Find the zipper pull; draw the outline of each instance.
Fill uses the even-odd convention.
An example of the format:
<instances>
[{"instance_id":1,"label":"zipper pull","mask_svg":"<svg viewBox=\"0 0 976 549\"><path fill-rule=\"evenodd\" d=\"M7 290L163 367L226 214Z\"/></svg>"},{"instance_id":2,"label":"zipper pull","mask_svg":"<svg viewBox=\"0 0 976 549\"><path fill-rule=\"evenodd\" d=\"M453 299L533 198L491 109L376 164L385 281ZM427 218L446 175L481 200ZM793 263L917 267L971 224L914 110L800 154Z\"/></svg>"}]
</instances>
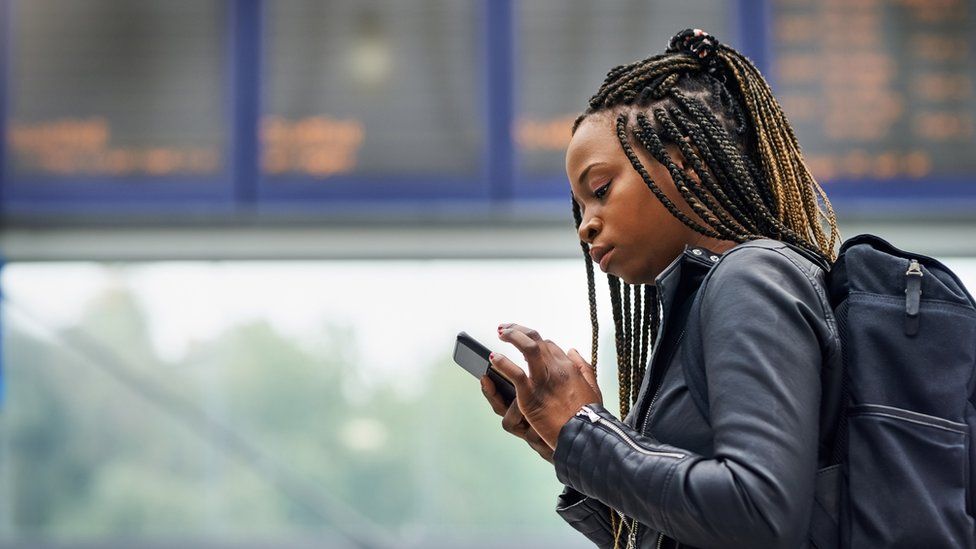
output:
<instances>
[{"instance_id":1,"label":"zipper pull","mask_svg":"<svg viewBox=\"0 0 976 549\"><path fill-rule=\"evenodd\" d=\"M911 259L909 267L905 273L906 283L906 301L904 330L906 335L911 336L916 335L918 331L921 289L921 281L923 274L919 263L917 259Z\"/></svg>"},{"instance_id":2,"label":"zipper pull","mask_svg":"<svg viewBox=\"0 0 976 549\"><path fill-rule=\"evenodd\" d=\"M589 419L591 423L595 423L601 418L598 414L588 406L584 405L575 415L585 417Z\"/></svg>"}]
</instances>

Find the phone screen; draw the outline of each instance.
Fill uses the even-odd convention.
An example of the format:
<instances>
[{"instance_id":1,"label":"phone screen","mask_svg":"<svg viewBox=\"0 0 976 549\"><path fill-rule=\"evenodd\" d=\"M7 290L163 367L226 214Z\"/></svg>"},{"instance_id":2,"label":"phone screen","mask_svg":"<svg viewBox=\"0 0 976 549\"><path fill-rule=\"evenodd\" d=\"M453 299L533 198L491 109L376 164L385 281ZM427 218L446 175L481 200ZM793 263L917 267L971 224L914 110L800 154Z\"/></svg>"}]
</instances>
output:
<instances>
[{"instance_id":1,"label":"phone screen","mask_svg":"<svg viewBox=\"0 0 976 549\"><path fill-rule=\"evenodd\" d=\"M494 384L497 390L502 397L505 404L510 404L515 398L515 388L510 382L491 367L488 358L490 350L469 335L462 331L458 334L454 351L454 361L474 376L480 378L487 374Z\"/></svg>"}]
</instances>

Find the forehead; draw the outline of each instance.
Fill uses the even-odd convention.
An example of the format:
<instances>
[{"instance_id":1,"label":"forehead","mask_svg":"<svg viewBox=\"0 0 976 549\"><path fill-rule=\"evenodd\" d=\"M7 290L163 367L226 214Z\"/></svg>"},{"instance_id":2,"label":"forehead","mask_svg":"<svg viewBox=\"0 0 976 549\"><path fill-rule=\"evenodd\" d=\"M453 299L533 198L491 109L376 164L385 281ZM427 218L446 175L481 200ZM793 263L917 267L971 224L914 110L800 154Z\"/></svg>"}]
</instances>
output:
<instances>
[{"instance_id":1,"label":"forehead","mask_svg":"<svg viewBox=\"0 0 976 549\"><path fill-rule=\"evenodd\" d=\"M591 163L598 161L609 162L622 153L616 133L616 115L605 112L599 112L587 116L580 125L570 141L566 155L566 168L567 174L573 183L580 172Z\"/></svg>"}]
</instances>

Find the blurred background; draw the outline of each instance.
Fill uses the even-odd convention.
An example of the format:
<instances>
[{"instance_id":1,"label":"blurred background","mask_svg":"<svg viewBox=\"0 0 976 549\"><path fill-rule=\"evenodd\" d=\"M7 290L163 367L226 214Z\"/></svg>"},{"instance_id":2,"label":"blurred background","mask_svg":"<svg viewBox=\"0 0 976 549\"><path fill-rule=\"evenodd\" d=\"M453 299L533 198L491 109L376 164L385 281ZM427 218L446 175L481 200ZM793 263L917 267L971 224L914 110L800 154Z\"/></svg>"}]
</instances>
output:
<instances>
[{"instance_id":1,"label":"blurred background","mask_svg":"<svg viewBox=\"0 0 976 549\"><path fill-rule=\"evenodd\" d=\"M871 231L899 246L942 259L976 290L976 6L972 0L741 0L735 1L417 0L0 0L0 342L0 547L588 547L553 511L561 487L551 467L522 442L503 432L473 379L450 360L455 334L466 331L500 352L516 353L494 336L498 322L519 322L589 357L590 333L584 265L573 224L563 160L571 123L611 67L661 52L677 29L701 27L750 56L766 75L791 119L814 171L833 200L844 237ZM600 292L600 379L607 406L617 411L609 300Z\"/></svg>"}]
</instances>

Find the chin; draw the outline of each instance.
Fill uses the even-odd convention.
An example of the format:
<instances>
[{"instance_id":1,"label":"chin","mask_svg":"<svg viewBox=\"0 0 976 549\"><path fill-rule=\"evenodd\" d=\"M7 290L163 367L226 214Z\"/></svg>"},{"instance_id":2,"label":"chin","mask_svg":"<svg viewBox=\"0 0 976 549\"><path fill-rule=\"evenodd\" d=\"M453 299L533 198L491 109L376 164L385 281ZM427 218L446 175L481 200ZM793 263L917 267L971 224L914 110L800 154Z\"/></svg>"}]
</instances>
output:
<instances>
[{"instance_id":1,"label":"chin","mask_svg":"<svg viewBox=\"0 0 976 549\"><path fill-rule=\"evenodd\" d=\"M620 274L615 274L618 278L627 283L633 285L654 285L655 281L656 275L649 275L646 273L621 272Z\"/></svg>"}]
</instances>

